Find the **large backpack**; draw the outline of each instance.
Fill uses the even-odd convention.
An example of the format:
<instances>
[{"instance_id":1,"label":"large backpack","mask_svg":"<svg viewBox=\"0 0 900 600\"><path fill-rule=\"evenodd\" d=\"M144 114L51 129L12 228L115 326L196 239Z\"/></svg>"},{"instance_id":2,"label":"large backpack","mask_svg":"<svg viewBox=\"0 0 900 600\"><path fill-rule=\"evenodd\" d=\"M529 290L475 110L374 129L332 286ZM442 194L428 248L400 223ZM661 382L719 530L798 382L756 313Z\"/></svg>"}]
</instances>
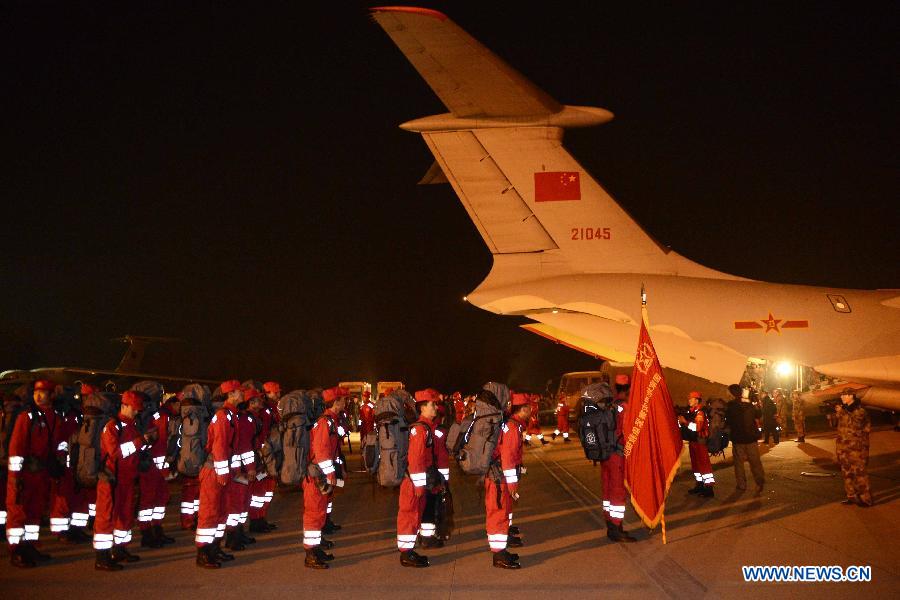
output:
<instances>
[{"instance_id":1,"label":"large backpack","mask_svg":"<svg viewBox=\"0 0 900 600\"><path fill-rule=\"evenodd\" d=\"M144 432L148 431L154 418L154 414L158 411L164 396L164 388L159 382L150 380L143 380L133 384L130 388L131 391L142 393L144 399L143 408L138 417L139 421L137 424L140 431Z\"/></svg>"},{"instance_id":2,"label":"large backpack","mask_svg":"<svg viewBox=\"0 0 900 600\"><path fill-rule=\"evenodd\" d=\"M281 415L280 432L280 440L281 450L283 455L279 472L281 482L288 485L299 484L307 474L307 470L310 448L310 432L311 427L309 417L312 406L310 398L304 390L294 390L283 396L279 402L279 411ZM277 455L272 458L277 465L278 459Z\"/></svg>"},{"instance_id":3,"label":"large backpack","mask_svg":"<svg viewBox=\"0 0 900 600\"><path fill-rule=\"evenodd\" d=\"M613 397L613 393L609 385L605 381L587 385L582 391L579 401L579 436L586 458L595 462L607 460L614 452L623 450L617 444L617 412L619 408Z\"/></svg>"},{"instance_id":4,"label":"large backpack","mask_svg":"<svg viewBox=\"0 0 900 600\"><path fill-rule=\"evenodd\" d=\"M82 407L83 419L79 428L72 436L69 446L69 461L74 469L74 477L78 486L84 488L92 488L96 487L102 467L101 435L107 423L114 418L117 408L115 395L106 393L93 393L82 398Z\"/></svg>"},{"instance_id":5,"label":"large backpack","mask_svg":"<svg viewBox=\"0 0 900 600\"><path fill-rule=\"evenodd\" d=\"M720 399L714 399L709 402L707 413L709 421L709 435L707 439L707 450L711 455L722 454L724 459L724 450L727 448L730 441L730 435L725 421L726 405L724 401Z\"/></svg>"},{"instance_id":6,"label":"large backpack","mask_svg":"<svg viewBox=\"0 0 900 600\"><path fill-rule=\"evenodd\" d=\"M452 428L448 436L448 447L455 456L462 471L469 474L482 476L486 474L491 463L493 454L499 440L503 418L502 411L476 396L475 409L472 415L467 416L460 425L458 431Z\"/></svg>"},{"instance_id":7,"label":"large backpack","mask_svg":"<svg viewBox=\"0 0 900 600\"><path fill-rule=\"evenodd\" d=\"M375 433L377 453L369 467L376 474L378 484L384 487L397 487L402 483L407 471L409 439L408 434L409 429L405 414L405 402L409 394L403 390L396 390L378 399L375 408Z\"/></svg>"},{"instance_id":8,"label":"large backpack","mask_svg":"<svg viewBox=\"0 0 900 600\"><path fill-rule=\"evenodd\" d=\"M206 447L208 438L208 428L211 420L210 411L201 399L186 396L181 402L177 433L175 437L177 448L175 462L177 472L187 477L198 477L203 466L207 459Z\"/></svg>"}]
</instances>

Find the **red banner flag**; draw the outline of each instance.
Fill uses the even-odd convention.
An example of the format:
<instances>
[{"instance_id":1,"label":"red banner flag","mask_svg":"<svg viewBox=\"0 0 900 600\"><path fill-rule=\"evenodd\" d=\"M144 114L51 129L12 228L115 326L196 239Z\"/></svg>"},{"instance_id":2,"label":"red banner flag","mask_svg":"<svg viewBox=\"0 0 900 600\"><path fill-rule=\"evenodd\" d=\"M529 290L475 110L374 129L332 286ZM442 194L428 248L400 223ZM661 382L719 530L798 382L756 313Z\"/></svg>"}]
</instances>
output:
<instances>
[{"instance_id":1,"label":"red banner flag","mask_svg":"<svg viewBox=\"0 0 900 600\"><path fill-rule=\"evenodd\" d=\"M683 445L672 401L665 382L660 364L645 323L642 321L632 378L629 401L624 413L625 466L625 484L631 495L632 505L646 526L652 528L658 524L663 516L665 501L672 481L678 470Z\"/></svg>"},{"instance_id":2,"label":"red banner flag","mask_svg":"<svg viewBox=\"0 0 900 600\"><path fill-rule=\"evenodd\" d=\"M581 199L579 172L534 172L535 198L535 202L579 200Z\"/></svg>"}]
</instances>

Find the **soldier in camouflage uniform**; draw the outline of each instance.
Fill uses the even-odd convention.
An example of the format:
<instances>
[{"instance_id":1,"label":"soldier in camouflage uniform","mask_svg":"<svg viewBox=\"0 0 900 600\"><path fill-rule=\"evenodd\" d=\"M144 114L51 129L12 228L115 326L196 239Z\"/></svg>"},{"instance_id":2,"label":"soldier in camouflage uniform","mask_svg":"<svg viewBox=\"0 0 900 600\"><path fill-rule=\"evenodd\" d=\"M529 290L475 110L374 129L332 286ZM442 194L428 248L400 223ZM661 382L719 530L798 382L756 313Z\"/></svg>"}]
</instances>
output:
<instances>
[{"instance_id":1,"label":"soldier in camouflage uniform","mask_svg":"<svg viewBox=\"0 0 900 600\"><path fill-rule=\"evenodd\" d=\"M852 389L846 387L841 396L841 403L836 406L837 422L836 456L842 472L847 498L842 503L847 505L856 504L867 508L873 504L867 471L869 448L869 435L871 428L869 416L856 397Z\"/></svg>"},{"instance_id":2,"label":"soldier in camouflage uniform","mask_svg":"<svg viewBox=\"0 0 900 600\"><path fill-rule=\"evenodd\" d=\"M801 443L805 442L805 414L804 416L805 401L801 398L799 390L795 390L791 393L792 407L792 417L797 436L797 442Z\"/></svg>"}]
</instances>

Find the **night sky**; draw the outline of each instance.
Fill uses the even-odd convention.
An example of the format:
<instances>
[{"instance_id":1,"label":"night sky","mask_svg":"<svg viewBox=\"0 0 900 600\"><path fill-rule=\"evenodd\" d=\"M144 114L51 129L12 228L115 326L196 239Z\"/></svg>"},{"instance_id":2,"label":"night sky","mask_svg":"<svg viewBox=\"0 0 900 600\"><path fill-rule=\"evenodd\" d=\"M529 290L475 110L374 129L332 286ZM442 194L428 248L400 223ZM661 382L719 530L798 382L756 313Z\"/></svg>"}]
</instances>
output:
<instances>
[{"instance_id":1,"label":"night sky","mask_svg":"<svg viewBox=\"0 0 900 600\"><path fill-rule=\"evenodd\" d=\"M489 271L491 257L450 186L416 186L433 159L420 137L397 128L401 121L447 111L379 26L370 21L363 3L242 4L242 9L197 3L56 4L21 2L2 8L4 148L2 187L5 211L0 312L0 369L66 365L113 368L123 348L108 339L125 334L178 336L189 342L149 353L147 367L202 377L277 378L291 385L330 385L339 379L405 379L412 387L469 388L491 378L536 390L563 371L596 367L597 361L518 329L523 320L496 316L461 302ZM900 287L898 232L898 4L782 3L778 6L678 3L680 8L642 5L640 9L596 3L545 3L542 9L519 9L515 3L430 2L560 102L605 107L617 116L606 126L567 133L566 144L573 154L654 237L692 259L738 275L772 281L861 288Z\"/></svg>"}]
</instances>

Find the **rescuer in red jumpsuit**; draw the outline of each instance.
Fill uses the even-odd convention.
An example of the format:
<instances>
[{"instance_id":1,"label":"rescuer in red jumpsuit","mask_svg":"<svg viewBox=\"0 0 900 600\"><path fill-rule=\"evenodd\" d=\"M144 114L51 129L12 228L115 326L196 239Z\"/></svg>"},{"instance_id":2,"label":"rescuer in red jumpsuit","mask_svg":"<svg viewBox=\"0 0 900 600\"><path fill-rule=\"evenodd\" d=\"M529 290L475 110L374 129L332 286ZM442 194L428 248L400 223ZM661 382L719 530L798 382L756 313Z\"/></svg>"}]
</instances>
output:
<instances>
[{"instance_id":1,"label":"rescuer in red jumpsuit","mask_svg":"<svg viewBox=\"0 0 900 600\"><path fill-rule=\"evenodd\" d=\"M37 561L49 560L49 555L40 552L33 544L38 541L41 518L48 507L50 484L49 461L55 457L56 445L54 433L56 417L51 405L51 394L55 386L50 381L40 380L34 383L33 395L35 407L26 409L18 415L9 442L8 474L6 497L7 524L6 533L10 549L10 559L13 566L26 568L35 566Z\"/></svg>"},{"instance_id":2,"label":"rescuer in red jumpsuit","mask_svg":"<svg viewBox=\"0 0 900 600\"><path fill-rule=\"evenodd\" d=\"M486 530L494 567L509 569L519 569L518 555L508 551L506 547L517 547L522 545L521 539L510 533L512 510L513 503L518 501L518 481L522 471L523 441L522 437L531 414L531 403L527 394L512 394L510 406L511 416L502 426L499 442L494 452L492 464L485 479Z\"/></svg>"},{"instance_id":3,"label":"rescuer in red jumpsuit","mask_svg":"<svg viewBox=\"0 0 900 600\"><path fill-rule=\"evenodd\" d=\"M536 394L530 394L529 396L532 408L525 436L525 440L530 443L533 436L535 438L543 445L550 443L544 438L539 419L540 403L540 395Z\"/></svg>"},{"instance_id":4,"label":"rescuer in red jumpsuit","mask_svg":"<svg viewBox=\"0 0 900 600\"><path fill-rule=\"evenodd\" d=\"M225 489L227 517L226 526L225 547L231 550L240 551L244 549L246 544L256 543L256 539L244 533L244 525L248 518L251 501L250 482L256 480L256 471L254 446L257 429L254 417L246 411L250 399L262 397L260 393L252 386L243 389L243 399L237 406L238 410L235 415L237 423L237 433L230 463L231 478Z\"/></svg>"},{"instance_id":5,"label":"rescuer in red jumpsuit","mask_svg":"<svg viewBox=\"0 0 900 600\"><path fill-rule=\"evenodd\" d=\"M626 491L624 483L625 476L624 439L624 414L628 399L630 384L629 376L620 373L615 379L616 391L614 397L616 405L616 451L611 454L607 460L600 461L603 490L603 507L606 517L607 535L612 541L633 542L637 540L624 531L622 524L624 517L626 497ZM611 389L608 394L613 395Z\"/></svg>"},{"instance_id":6,"label":"rescuer in red jumpsuit","mask_svg":"<svg viewBox=\"0 0 900 600\"><path fill-rule=\"evenodd\" d=\"M692 469L696 482L695 487L688 492L694 494L704 497L713 497L715 482L706 442L709 436L709 424L702 407L702 395L695 390L689 393L689 409L690 421L683 416L679 416L679 422L697 435L697 440L688 442Z\"/></svg>"},{"instance_id":7,"label":"rescuer in red jumpsuit","mask_svg":"<svg viewBox=\"0 0 900 600\"><path fill-rule=\"evenodd\" d=\"M256 477L251 480L249 488L250 496L250 503L249 514L250 524L249 528L251 533L267 533L277 528L277 526L266 521L267 507L271 500L275 482L273 478L268 476L263 464L256 463ZM273 411L267 406L264 397L257 397L250 400L248 409L257 426L257 432L253 446L255 454L259 458L268 439L274 423Z\"/></svg>"},{"instance_id":8,"label":"rescuer in red jumpsuit","mask_svg":"<svg viewBox=\"0 0 900 600\"><path fill-rule=\"evenodd\" d=\"M563 394L560 393L558 402L556 406L555 413L557 420L557 426L553 434L553 438L554 440L561 435L566 443L570 442L569 437L569 407Z\"/></svg>"},{"instance_id":9,"label":"rescuer in red jumpsuit","mask_svg":"<svg viewBox=\"0 0 900 600\"><path fill-rule=\"evenodd\" d=\"M375 406L371 399L371 393L365 390L359 412L359 420L358 424L360 435L361 446L367 434L374 431L375 417Z\"/></svg>"},{"instance_id":10,"label":"rescuer in red jumpsuit","mask_svg":"<svg viewBox=\"0 0 900 600\"><path fill-rule=\"evenodd\" d=\"M225 402L213 417L208 428L207 441L207 460L200 473L200 499L195 540L198 550L196 562L198 566L205 568L220 568L222 560L233 560L234 556L221 550L221 542L225 534L227 520L226 489L232 477L230 466L235 452L238 425L236 413L237 406L243 399L243 392L240 381L229 380L222 383L219 389L226 395Z\"/></svg>"},{"instance_id":11,"label":"rescuer in red jumpsuit","mask_svg":"<svg viewBox=\"0 0 900 600\"><path fill-rule=\"evenodd\" d=\"M414 547L422 524L421 520L426 504L430 476L432 485L441 485L434 478L438 471L435 462L435 421L439 399L439 395L435 390L428 389L415 392L416 409L420 417L409 426L408 474L401 483L398 506L397 525L397 543L400 554L400 562L402 566L419 568L430 566L427 557L415 553ZM434 536L434 525L431 524L430 537Z\"/></svg>"},{"instance_id":12,"label":"rescuer in red jumpsuit","mask_svg":"<svg viewBox=\"0 0 900 600\"><path fill-rule=\"evenodd\" d=\"M153 432L139 433L134 419L143 408L144 397L139 393L129 390L122 394L121 405L118 415L107 423L101 435L101 451L105 459L97 486L96 512L93 544L96 551L95 570L117 571L122 569L122 562L137 562L139 557L129 553L126 547L131 540L134 517L134 485L138 475L138 466L141 448L153 441Z\"/></svg>"},{"instance_id":13,"label":"rescuer in red jumpsuit","mask_svg":"<svg viewBox=\"0 0 900 600\"><path fill-rule=\"evenodd\" d=\"M322 535L328 516L328 510L335 485L339 485L338 470L341 466L338 462L342 435L338 432L339 414L344 408L346 398L340 388L335 387L324 390L322 396L326 409L322 416L316 421L310 432L310 447L309 464L318 468L320 475L315 476L309 475L304 479L304 506L303 521L304 537L303 544L306 551L305 566L317 569L328 569L328 561L333 560L334 556L324 551L333 545L330 541L322 539Z\"/></svg>"},{"instance_id":14,"label":"rescuer in red jumpsuit","mask_svg":"<svg viewBox=\"0 0 900 600\"><path fill-rule=\"evenodd\" d=\"M167 458L169 426L169 421L179 412L178 399L174 396L159 407L152 417L149 427L156 437L149 450L153 463L148 470L139 473L140 499L138 510L138 520L142 535L141 546L156 548L175 542L174 538L165 535L162 528L167 503L169 499L168 480L170 476L170 466Z\"/></svg>"}]
</instances>

